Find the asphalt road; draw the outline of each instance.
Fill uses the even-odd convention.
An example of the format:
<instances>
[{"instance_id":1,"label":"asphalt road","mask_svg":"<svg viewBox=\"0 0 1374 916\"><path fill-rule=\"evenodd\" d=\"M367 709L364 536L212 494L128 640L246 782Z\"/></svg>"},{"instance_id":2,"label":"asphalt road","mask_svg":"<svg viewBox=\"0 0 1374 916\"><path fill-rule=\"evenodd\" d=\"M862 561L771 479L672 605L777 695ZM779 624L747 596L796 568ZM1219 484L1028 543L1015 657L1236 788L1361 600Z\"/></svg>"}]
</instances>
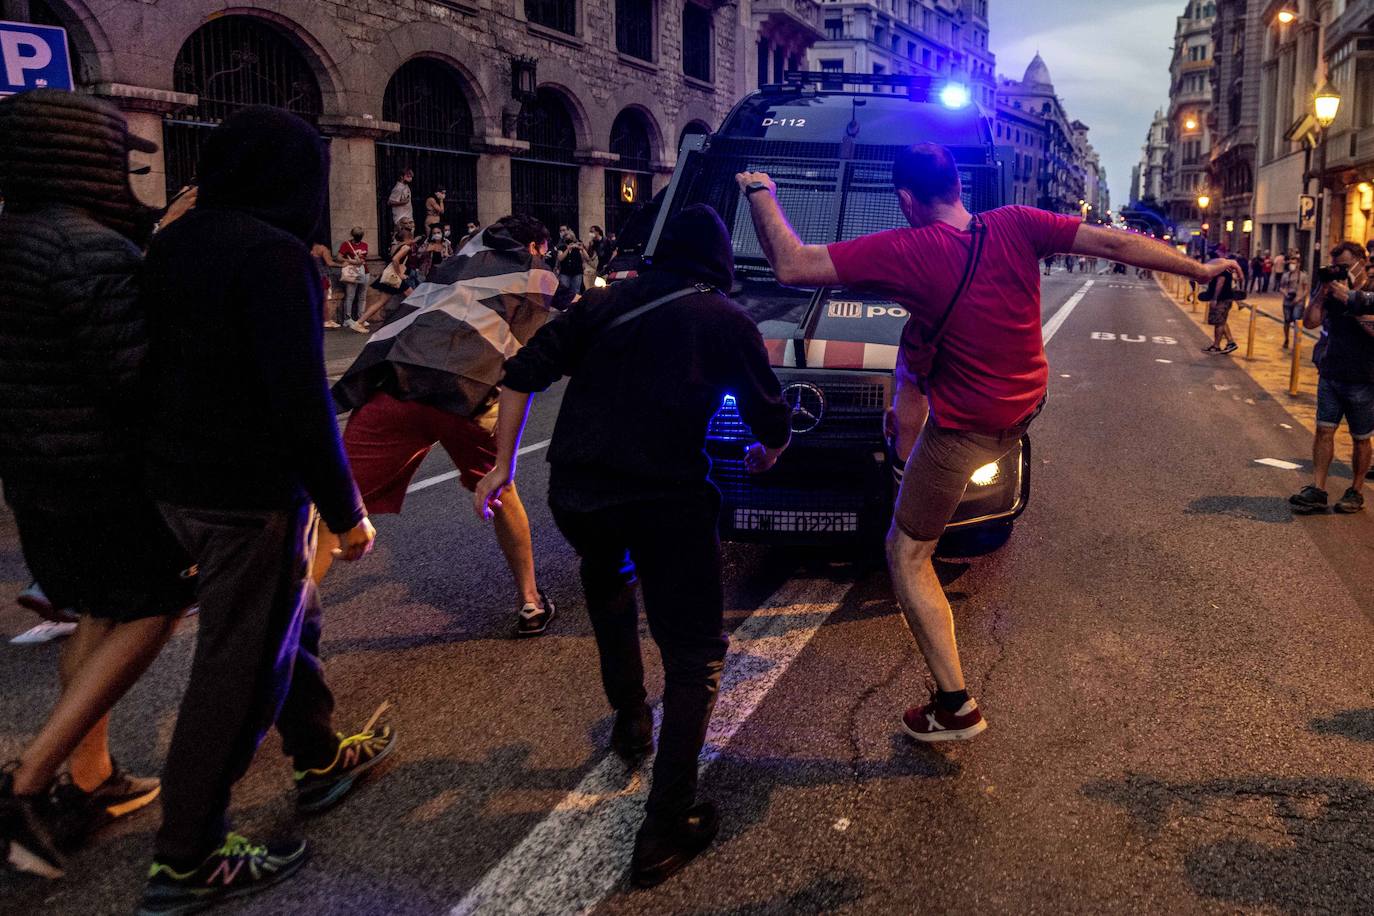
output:
<instances>
[{"instance_id":1,"label":"asphalt road","mask_svg":"<svg viewBox=\"0 0 1374 916\"><path fill-rule=\"evenodd\" d=\"M536 452L523 461L520 481L535 528L540 577L562 610L549 635L533 642L510 639L515 602L496 546L453 481L412 493L403 515L380 519L377 553L326 581L326 656L342 729L360 725L379 702L391 699L400 742L391 765L335 812L301 825L293 819L288 767L273 734L233 800L237 827L254 837L299 829L314 840L314 859L295 881L222 913L388 914L586 912L609 914L936 913L1367 913L1374 909L1371 756L1374 746L1374 591L1368 585L1374 530L1369 516L1292 518L1284 502L1303 474L1254 463L1264 457L1306 464L1310 437L1228 358L1202 355L1203 336L1148 282L1099 277L1051 340L1051 402L1034 429L1033 499L1010 542L994 555L940 567L954 604L967 674L992 727L973 743L930 750L897 735L900 710L924 696L926 675L882 575L754 547L727 549L726 596L735 638L701 792L724 810L721 840L697 863L655 891L630 891L622 874L644 781L605 757L608 718L573 558L544 506L548 470ZM0 910L26 914L128 913L136 902L156 823L156 809L107 830L57 884L0 874ZM130 770L155 772L165 751L195 632L183 631L115 713L114 750ZM52 699L57 647L0 647L0 760L14 755ZM10 519L0 516L0 595L26 582ZM1083 286L1083 276L1058 273L1044 282L1047 321ZM539 399L526 442L548 438L557 394ZM0 633L19 633L32 618L10 607L0 610ZM442 455L429 459L421 478L445 472ZM336 361L350 345L341 332L330 343Z\"/></svg>"}]
</instances>

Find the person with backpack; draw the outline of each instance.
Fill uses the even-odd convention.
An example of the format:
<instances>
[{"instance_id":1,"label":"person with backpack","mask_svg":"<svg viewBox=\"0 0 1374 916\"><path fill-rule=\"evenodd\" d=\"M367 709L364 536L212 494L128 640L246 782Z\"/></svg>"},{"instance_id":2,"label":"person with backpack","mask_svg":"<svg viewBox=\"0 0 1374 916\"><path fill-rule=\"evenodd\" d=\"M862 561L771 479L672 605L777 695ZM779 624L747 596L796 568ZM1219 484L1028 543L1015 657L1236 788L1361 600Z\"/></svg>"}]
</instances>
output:
<instances>
[{"instance_id":1,"label":"person with backpack","mask_svg":"<svg viewBox=\"0 0 1374 916\"><path fill-rule=\"evenodd\" d=\"M666 222L659 255L637 278L589 291L562 316L546 325L505 366L495 467L477 486L473 502L481 518L492 518L516 478L516 458L532 395L570 375L549 448L549 501L557 525L581 558L581 578L601 660L601 679L615 717L610 739L613 752L632 762L652 750L652 716L646 701L634 585L642 584L645 615L664 664L663 720L651 788L632 856L631 881L648 887L667 879L710 844L720 824L714 804L695 799L699 759L718 688L728 642L724 629L718 517L721 495L709 482L705 440L708 423L728 393L735 398L742 418L759 440L746 450L746 466L755 474L770 469L790 440L790 416L756 324L728 296L734 276L730 237L715 210L700 204L687 207Z\"/></svg>"}]
</instances>

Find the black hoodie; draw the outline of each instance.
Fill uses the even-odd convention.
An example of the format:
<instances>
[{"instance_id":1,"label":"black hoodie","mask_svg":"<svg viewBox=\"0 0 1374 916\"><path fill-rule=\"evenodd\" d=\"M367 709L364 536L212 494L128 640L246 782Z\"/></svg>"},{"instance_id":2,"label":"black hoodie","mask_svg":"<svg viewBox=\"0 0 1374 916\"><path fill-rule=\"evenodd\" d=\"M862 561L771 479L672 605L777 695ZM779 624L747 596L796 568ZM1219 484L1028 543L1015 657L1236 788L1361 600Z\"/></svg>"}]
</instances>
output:
<instances>
[{"instance_id":1,"label":"black hoodie","mask_svg":"<svg viewBox=\"0 0 1374 916\"><path fill-rule=\"evenodd\" d=\"M213 131L201 153L198 206L155 238L147 255L145 287L150 342L149 365L155 392L147 461L149 489L155 497L175 504L224 509L285 509L312 499L330 530L342 533L357 524L365 514L341 445L323 365L321 281L305 243L321 220L328 175L327 149L313 126L280 109L253 107L234 114Z\"/></svg>"},{"instance_id":2,"label":"black hoodie","mask_svg":"<svg viewBox=\"0 0 1374 916\"><path fill-rule=\"evenodd\" d=\"M694 204L667 222L654 265L637 278L590 292L540 331L506 366L504 385L516 391L541 392L565 375L570 376L547 457L552 466L549 501L560 508L586 512L609 505L680 493L704 486L710 464L704 450L707 425L727 393L735 397L743 419L763 444L779 448L788 442L790 412L783 401L761 337L754 323L724 295L733 282L733 260L726 228L711 208ZM669 293L698 283L714 287L713 291L691 294L608 331L604 328L622 314Z\"/></svg>"}]
</instances>

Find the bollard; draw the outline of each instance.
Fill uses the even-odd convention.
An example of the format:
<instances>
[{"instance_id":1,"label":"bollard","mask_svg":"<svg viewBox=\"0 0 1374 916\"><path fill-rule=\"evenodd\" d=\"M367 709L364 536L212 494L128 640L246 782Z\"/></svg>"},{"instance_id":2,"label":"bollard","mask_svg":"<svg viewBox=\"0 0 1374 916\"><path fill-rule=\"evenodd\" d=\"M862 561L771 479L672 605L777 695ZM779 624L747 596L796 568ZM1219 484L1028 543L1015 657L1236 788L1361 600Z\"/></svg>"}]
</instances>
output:
<instances>
[{"instance_id":1,"label":"bollard","mask_svg":"<svg viewBox=\"0 0 1374 916\"><path fill-rule=\"evenodd\" d=\"M1256 335L1256 327L1258 310L1257 303L1251 301L1249 305L1250 309L1247 343L1245 358L1249 360L1253 359L1253 354Z\"/></svg>"},{"instance_id":2,"label":"bollard","mask_svg":"<svg viewBox=\"0 0 1374 916\"><path fill-rule=\"evenodd\" d=\"M1297 322L1294 326L1292 346L1289 391L1290 396L1297 396L1299 392L1300 372L1300 363L1302 344L1304 337L1301 324Z\"/></svg>"}]
</instances>

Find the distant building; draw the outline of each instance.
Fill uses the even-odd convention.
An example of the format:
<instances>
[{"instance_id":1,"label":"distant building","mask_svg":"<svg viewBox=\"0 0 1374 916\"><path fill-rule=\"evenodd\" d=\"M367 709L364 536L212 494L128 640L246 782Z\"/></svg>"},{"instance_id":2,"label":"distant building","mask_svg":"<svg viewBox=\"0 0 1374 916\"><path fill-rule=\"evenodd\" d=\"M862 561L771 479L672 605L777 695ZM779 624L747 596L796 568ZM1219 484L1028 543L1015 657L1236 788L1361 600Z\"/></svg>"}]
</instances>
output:
<instances>
[{"instance_id":1,"label":"distant building","mask_svg":"<svg viewBox=\"0 0 1374 916\"><path fill-rule=\"evenodd\" d=\"M1000 77L997 88L994 130L996 143L1014 149L1014 201L1061 213L1082 213L1079 200L1085 200L1084 166L1078 161L1074 130L1057 95L1047 66L1038 53L1028 66L1021 80Z\"/></svg>"},{"instance_id":2,"label":"distant building","mask_svg":"<svg viewBox=\"0 0 1374 916\"><path fill-rule=\"evenodd\" d=\"M1216 10L1212 0L1188 0L1184 12L1176 21L1174 52L1170 66L1171 79L1168 110L1166 118L1159 198L1166 216L1175 227L1180 241L1200 237L1205 222L1211 240L1219 239L1222 229L1212 217L1220 211L1221 196L1219 190L1209 187L1208 172L1212 151L1213 55L1212 25ZM1211 199L1206 213L1199 206L1198 197L1205 192ZM1151 126L1151 141L1155 140L1155 125Z\"/></svg>"},{"instance_id":3,"label":"distant building","mask_svg":"<svg viewBox=\"0 0 1374 916\"><path fill-rule=\"evenodd\" d=\"M995 104L995 58L989 47L988 0L829 0L821 5L823 37L807 51L811 70L873 74L918 74L968 84L974 102L990 114ZM754 10L771 4L766 0L753 0ZM781 69L774 69L775 80L781 78Z\"/></svg>"},{"instance_id":4,"label":"distant building","mask_svg":"<svg viewBox=\"0 0 1374 916\"><path fill-rule=\"evenodd\" d=\"M1161 108L1156 113L1146 137L1140 162L1134 169L1131 194L1132 203L1157 204L1163 200L1166 157L1168 152L1168 132L1169 120Z\"/></svg>"},{"instance_id":5,"label":"distant building","mask_svg":"<svg viewBox=\"0 0 1374 916\"><path fill-rule=\"evenodd\" d=\"M822 6L819 0L754 0L743 4L750 16L749 31L755 37L753 66L744 68L746 78L743 90L751 91L767 84L781 82L785 71L807 69L808 50L825 35L822 30Z\"/></svg>"},{"instance_id":6,"label":"distant building","mask_svg":"<svg viewBox=\"0 0 1374 916\"><path fill-rule=\"evenodd\" d=\"M1262 73L1261 64L1265 29L1258 2L1243 0L1217 0L1211 40L1215 50L1213 65L1211 126L1213 134L1208 179L1213 201L1208 214L1212 229L1210 238L1225 245L1234 255L1254 254L1252 215Z\"/></svg>"}]
</instances>

